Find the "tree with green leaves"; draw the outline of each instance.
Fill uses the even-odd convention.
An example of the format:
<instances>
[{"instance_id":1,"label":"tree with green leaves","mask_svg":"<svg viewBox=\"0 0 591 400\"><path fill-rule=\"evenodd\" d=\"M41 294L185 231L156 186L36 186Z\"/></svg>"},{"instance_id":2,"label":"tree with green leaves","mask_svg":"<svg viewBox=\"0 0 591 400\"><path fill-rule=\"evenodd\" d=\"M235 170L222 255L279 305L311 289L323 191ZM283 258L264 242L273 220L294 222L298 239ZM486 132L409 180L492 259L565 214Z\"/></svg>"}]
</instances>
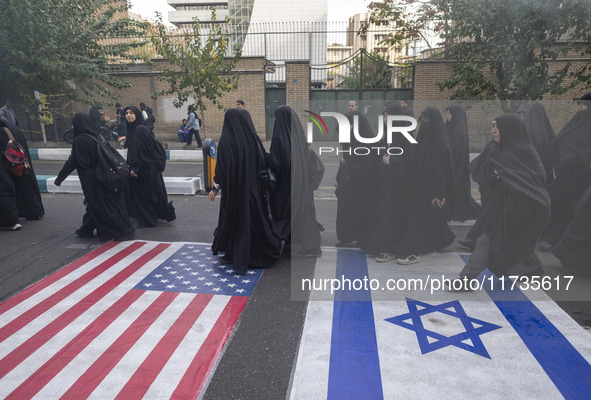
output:
<instances>
[{"instance_id":1,"label":"tree with green leaves","mask_svg":"<svg viewBox=\"0 0 591 400\"><path fill-rule=\"evenodd\" d=\"M421 29L429 27L442 38L446 56L453 61L453 74L438 86L442 90L448 89L453 91L452 99L500 100L505 111L514 110L524 100L540 100L549 94L565 94L570 88L591 88L591 66L589 62L578 64L573 59L589 59L591 55L591 5L588 0L435 0L428 2L411 1L409 3L420 4L411 26ZM401 5L402 0L390 0L385 2L392 9ZM388 15L381 11L374 13L376 17ZM565 61L561 65L551 62L561 59Z\"/></svg>"},{"instance_id":2,"label":"tree with green leaves","mask_svg":"<svg viewBox=\"0 0 591 400\"><path fill-rule=\"evenodd\" d=\"M0 77L3 92L21 98L28 111L36 110L39 103L34 96L34 90L54 95L67 96L71 99L99 104L119 98L118 89L128 88L131 84L109 73L127 68L134 60L132 49L140 44L129 39L115 40L114 38L138 37L144 30L143 24L119 17L117 13L127 11L127 3L123 1L101 0L29 0L25 2L14 0L0 0L0 51L2 58L0 65Z\"/></svg>"},{"instance_id":3,"label":"tree with green leaves","mask_svg":"<svg viewBox=\"0 0 591 400\"><path fill-rule=\"evenodd\" d=\"M157 66L163 73L162 80L168 83L170 87L154 94L154 96L175 95L173 105L179 109L193 96L195 106L201 113L203 120L207 109L206 101L209 101L220 109L224 109L223 105L219 100L224 94L236 89L239 78L239 74L233 71L241 55L241 50L237 49L233 57L227 57L232 47L229 21L229 17L222 23L216 23L216 9L212 8L211 20L212 24L207 35L201 35L201 25L199 19L195 18L191 28L182 35L171 35L167 28L162 23L161 15L156 25L157 35L153 35L151 39L156 50L166 61L171 66Z\"/></svg>"},{"instance_id":4,"label":"tree with green leaves","mask_svg":"<svg viewBox=\"0 0 591 400\"><path fill-rule=\"evenodd\" d=\"M390 88L392 85L392 67L390 67L388 59L379 53L369 53L362 48L360 53L353 61L345 74L339 75L342 80L338 87L342 89L354 90L384 88Z\"/></svg>"}]
</instances>

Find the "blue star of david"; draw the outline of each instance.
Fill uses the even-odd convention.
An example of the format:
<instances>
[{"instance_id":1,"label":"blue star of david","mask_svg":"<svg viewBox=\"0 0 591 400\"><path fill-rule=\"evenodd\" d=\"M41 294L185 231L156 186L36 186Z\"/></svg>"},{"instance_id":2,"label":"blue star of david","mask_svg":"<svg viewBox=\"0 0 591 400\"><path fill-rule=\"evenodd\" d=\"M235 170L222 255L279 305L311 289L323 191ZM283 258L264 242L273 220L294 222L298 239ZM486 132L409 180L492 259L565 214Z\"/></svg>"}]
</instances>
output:
<instances>
[{"instance_id":1,"label":"blue star of david","mask_svg":"<svg viewBox=\"0 0 591 400\"><path fill-rule=\"evenodd\" d=\"M500 326L467 316L462 306L458 300L445 303L438 305L434 305L406 298L409 313L386 319L387 321L410 330L415 331L422 354L424 354L449 346L454 346L471 352L490 359L489 355L480 338L480 335L501 328ZM438 312L458 318L462 323L466 331L449 337L427 329L423 325L421 316L436 312Z\"/></svg>"}]
</instances>

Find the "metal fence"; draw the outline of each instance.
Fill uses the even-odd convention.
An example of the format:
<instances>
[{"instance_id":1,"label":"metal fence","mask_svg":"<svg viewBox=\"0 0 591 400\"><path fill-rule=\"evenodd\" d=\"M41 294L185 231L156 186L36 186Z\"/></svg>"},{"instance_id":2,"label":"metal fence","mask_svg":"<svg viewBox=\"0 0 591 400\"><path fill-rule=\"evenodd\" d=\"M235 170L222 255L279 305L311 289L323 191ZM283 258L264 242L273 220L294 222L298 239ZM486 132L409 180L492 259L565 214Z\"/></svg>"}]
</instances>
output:
<instances>
[{"instance_id":1,"label":"metal fence","mask_svg":"<svg viewBox=\"0 0 591 400\"><path fill-rule=\"evenodd\" d=\"M263 57L275 66L274 70L266 74L266 79L269 84L280 84L285 82L285 61L310 61L311 70L311 78L313 85L319 88L338 89L340 76L345 76L354 70L356 60L362 50L371 57L379 56L387 61L387 68L391 77L391 87L408 87L409 78L409 64L424 51L432 48L433 44L422 42L410 42L396 48L391 48L384 44L384 40L393 30L386 25L366 30L363 34L359 33L360 24L315 22L250 23L247 36L229 32L233 43L241 45L243 57ZM104 42L109 44L133 41L142 45L132 50L135 56L142 58L157 59L161 57L155 50L150 37L136 38L109 38ZM182 41L185 33L180 31L170 33L170 38ZM207 29L200 33L202 44L207 40ZM226 56L232 56L232 47Z\"/></svg>"}]
</instances>

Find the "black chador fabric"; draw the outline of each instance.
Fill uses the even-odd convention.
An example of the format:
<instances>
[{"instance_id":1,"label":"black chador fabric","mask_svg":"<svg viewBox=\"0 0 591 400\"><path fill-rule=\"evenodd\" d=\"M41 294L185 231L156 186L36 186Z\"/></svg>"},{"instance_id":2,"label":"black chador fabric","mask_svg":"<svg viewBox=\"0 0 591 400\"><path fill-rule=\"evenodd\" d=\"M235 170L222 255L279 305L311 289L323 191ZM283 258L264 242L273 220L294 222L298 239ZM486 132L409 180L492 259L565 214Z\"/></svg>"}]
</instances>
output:
<instances>
[{"instance_id":1,"label":"black chador fabric","mask_svg":"<svg viewBox=\"0 0 591 400\"><path fill-rule=\"evenodd\" d=\"M212 247L213 253L224 252L226 258L232 260L233 269L242 273L249 267L266 267L272 265L280 254L280 240L273 234L272 229L266 217L266 206L263 202L263 189L260 173L266 164L263 145L257 135L249 113L245 110L231 109L226 112L218 149L214 181L221 186L221 198L218 225L215 230Z\"/></svg>"},{"instance_id":2,"label":"black chador fabric","mask_svg":"<svg viewBox=\"0 0 591 400\"><path fill-rule=\"evenodd\" d=\"M432 206L433 199L446 199L449 192L452 180L452 168L451 153L448 136L440 111L433 107L428 107L422 113L420 119L420 125L416 140L418 141L411 187L411 206L402 240L397 250L397 254L403 257L408 255L428 253L440 250L450 245L455 237L449 228L441 209L437 209Z\"/></svg>"},{"instance_id":3,"label":"black chador fabric","mask_svg":"<svg viewBox=\"0 0 591 400\"><path fill-rule=\"evenodd\" d=\"M552 157L553 145L555 138L555 132L551 125L543 105L539 103L534 103L528 110L524 119L524 125L534 147L540 156L543 165L546 172L546 182L548 186L554 181L554 174L552 166Z\"/></svg>"},{"instance_id":4,"label":"black chador fabric","mask_svg":"<svg viewBox=\"0 0 591 400\"><path fill-rule=\"evenodd\" d=\"M416 144L412 144L400 134L394 133L391 144L384 142L384 147L393 147L402 149L403 153L399 155L390 155L388 165L380 161L379 172L379 181L377 185L378 190L376 199L375 214L369 240L366 247L367 252L371 254L388 253L393 253L401 238L411 202L409 189L412 185L412 171ZM397 104L389 104L385 111L385 116L390 115L405 115L404 110ZM391 153L399 153L399 149ZM388 127L384 126L385 133ZM402 122L402 126L408 125Z\"/></svg>"},{"instance_id":5,"label":"black chador fabric","mask_svg":"<svg viewBox=\"0 0 591 400\"><path fill-rule=\"evenodd\" d=\"M0 177L2 189L2 195L3 197L5 190L9 197L13 197L10 193L14 191L18 216L28 219L37 220L43 217L45 213L37 180L33 167L26 139L18 126L9 124L4 121L0 121L0 149L4 150L9 140L4 128L5 127L9 129L18 143L23 147L30 163L30 170L28 175L19 178L11 176L7 172L5 177ZM15 189L10 188L10 180ZM12 209L12 205L8 205L8 210ZM4 154L0 154L0 157L4 158ZM4 209L0 211L0 215L3 213ZM7 219L12 220L12 216ZM4 163L3 158L0 162ZM10 179L9 182L6 178Z\"/></svg>"},{"instance_id":6,"label":"black chador fabric","mask_svg":"<svg viewBox=\"0 0 591 400\"><path fill-rule=\"evenodd\" d=\"M343 144L343 156L344 162L340 163L336 178L337 186L335 193L337 200L337 206L336 229L337 237L340 242L348 243L358 241L361 248L369 239L369 235L375 210L376 194L377 193L379 158L377 151L373 150L368 154L360 148L375 146L370 144L363 144L356 139L353 133L354 121L358 120L358 131L360 136L364 138L375 137L368 120L364 115L357 111L353 111L346 114L351 126L351 144Z\"/></svg>"},{"instance_id":7,"label":"black chador fabric","mask_svg":"<svg viewBox=\"0 0 591 400\"><path fill-rule=\"evenodd\" d=\"M299 119L293 110L287 106L281 106L276 109L274 114L275 118L272 141L270 149L270 164L276 174L276 182L272 197L273 223L273 230L278 237L298 247L300 253L320 253L320 226L316 219L313 190L310 167L310 154L311 150L307 142L303 128Z\"/></svg>"},{"instance_id":8,"label":"black chador fabric","mask_svg":"<svg viewBox=\"0 0 591 400\"><path fill-rule=\"evenodd\" d=\"M542 234L542 239L552 244L556 244L560 240L572 218L575 204L591 184L591 109L578 111L556 137L553 152L553 166L556 173L556 177L549 189L552 204L551 217Z\"/></svg>"},{"instance_id":9,"label":"black chador fabric","mask_svg":"<svg viewBox=\"0 0 591 400\"><path fill-rule=\"evenodd\" d=\"M16 198L16 191L14 181L5 166L3 159L4 155L0 153L0 227L11 227L18 223L19 219ZM0 150L4 150L8 139L5 139L6 134L0 128L0 140L6 144L0 146ZM0 125L5 126L5 123L0 120Z\"/></svg>"},{"instance_id":10,"label":"black chador fabric","mask_svg":"<svg viewBox=\"0 0 591 400\"><path fill-rule=\"evenodd\" d=\"M480 207L474 200L471 195L471 184L469 168L470 159L469 150L469 146L468 125L466 113L462 106L456 104L446 108L451 116L451 120L446 122L446 128L448 133L452 157L453 173L453 179L447 199L447 203L443 210L445 216L447 221L464 221L477 218Z\"/></svg>"},{"instance_id":11,"label":"black chador fabric","mask_svg":"<svg viewBox=\"0 0 591 400\"><path fill-rule=\"evenodd\" d=\"M492 140L487 143L479 155L470 162L469 167L472 179L478 183L481 200L481 208L478 216L474 224L465 236L474 241L486 231L487 227L487 218L483 215L488 209L486 206L487 199L490 194L490 185L485 181L480 178L477 182L478 176L478 172L482 165L488 165L498 152L498 142Z\"/></svg>"},{"instance_id":12,"label":"black chador fabric","mask_svg":"<svg viewBox=\"0 0 591 400\"><path fill-rule=\"evenodd\" d=\"M577 203L574 212L573 217L562 238L552 250L553 254L560 260L563 267L573 269L586 274L591 273L591 185Z\"/></svg>"},{"instance_id":13,"label":"black chador fabric","mask_svg":"<svg viewBox=\"0 0 591 400\"><path fill-rule=\"evenodd\" d=\"M98 160L97 143L92 137L98 138L98 131L90 117L83 113L77 113L72 120L74 135L71 154L58 175L55 181L58 185L76 168L85 198L86 214L83 218L83 223L80 229L91 236L95 227L100 240L118 239L125 236L129 236L134 233L124 203L123 193L105 188L96 177L95 172Z\"/></svg>"},{"instance_id":14,"label":"black chador fabric","mask_svg":"<svg viewBox=\"0 0 591 400\"><path fill-rule=\"evenodd\" d=\"M539 261L532 254L540 233L549 216L550 201L545 182L545 171L538 153L533 147L520 117L515 114L505 114L495 119L500 136L500 143L487 146L486 151L474 161L472 172L475 181L488 189L482 193L487 198L483 203L482 218L486 219L486 234L490 240L490 265L472 266L483 270L487 267L497 275L509 274L517 264L522 268L518 273L532 272L540 267ZM472 259L467 263L467 269L473 263ZM531 271L526 271L528 265L531 266Z\"/></svg>"},{"instance_id":15,"label":"black chador fabric","mask_svg":"<svg viewBox=\"0 0 591 400\"><path fill-rule=\"evenodd\" d=\"M128 148L127 161L131 170L137 174L137 178L131 178L128 190L127 203L130 217L137 218L139 226L147 226L152 227L157 225L159 219L170 221L177 219L172 202L168 202L167 193L162 174L157 168L155 154L155 139L145 124L140 109L134 106L127 106L125 111L132 110L136 117L134 122L127 121L126 147Z\"/></svg>"}]
</instances>

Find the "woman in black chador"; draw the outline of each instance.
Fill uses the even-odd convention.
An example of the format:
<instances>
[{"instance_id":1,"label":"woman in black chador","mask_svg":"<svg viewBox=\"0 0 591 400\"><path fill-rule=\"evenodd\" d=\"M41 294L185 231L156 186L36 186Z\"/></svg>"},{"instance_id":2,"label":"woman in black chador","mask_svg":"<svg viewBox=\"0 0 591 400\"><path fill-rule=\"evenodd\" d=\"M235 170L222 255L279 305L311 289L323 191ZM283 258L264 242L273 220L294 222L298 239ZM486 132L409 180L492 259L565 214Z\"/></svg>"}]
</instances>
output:
<instances>
[{"instance_id":1,"label":"woman in black chador","mask_svg":"<svg viewBox=\"0 0 591 400\"><path fill-rule=\"evenodd\" d=\"M578 111L557 136L554 145L552 162L556 175L555 179L549 189L551 200L551 217L541 236L540 250L548 251L562 238L567 227L573 217L573 212L576 203L591 185L591 93L587 93L578 102Z\"/></svg>"},{"instance_id":2,"label":"woman in black chador","mask_svg":"<svg viewBox=\"0 0 591 400\"><path fill-rule=\"evenodd\" d=\"M71 154L56 178L55 184L59 186L68 175L76 168L85 198L86 212L83 217L82 226L76 230L76 234L83 237L92 238L96 227L98 238L103 241L110 240L128 240L134 236L134 230L131 225L124 203L123 192L105 188L96 177L95 172L98 161L97 146L96 140L100 140L98 130L89 116L83 113L77 113L72 120L74 135Z\"/></svg>"},{"instance_id":3,"label":"woman in black chador","mask_svg":"<svg viewBox=\"0 0 591 400\"><path fill-rule=\"evenodd\" d=\"M428 107L422 113L419 120L420 125L416 140L418 141L412 179L412 185L407 189L411 191L411 205L402 239L397 249L397 264L412 264L418 262L421 254L438 251L450 245L455 237L447 225L442 209L446 206L448 194L450 190L452 179L452 161L448 135L440 111L433 107Z\"/></svg>"},{"instance_id":4,"label":"woman in black chador","mask_svg":"<svg viewBox=\"0 0 591 400\"><path fill-rule=\"evenodd\" d=\"M128 148L127 161L131 170L131 178L128 190L127 206L131 217L137 219L139 227L153 227L157 225L159 218L170 222L176 219L175 211L172 202L168 202L166 189L162 173L157 170L155 152L155 139L145 123L140 109L134 106L129 106L124 109L127 125L126 147Z\"/></svg>"},{"instance_id":5,"label":"woman in black chador","mask_svg":"<svg viewBox=\"0 0 591 400\"><path fill-rule=\"evenodd\" d=\"M217 192L221 191L221 201L217 228L215 229L212 250L214 255L224 251L221 261L232 265L236 272L243 273L250 267L269 267L280 257L280 240L273 234L268 215L268 210L263 197L263 183L261 179L261 172L266 166L266 155L262 143L257 135L249 113L244 109L231 109L226 112L218 149L214 180L217 188L211 191L209 197L213 201Z\"/></svg>"},{"instance_id":6,"label":"woman in black chador","mask_svg":"<svg viewBox=\"0 0 591 400\"><path fill-rule=\"evenodd\" d=\"M551 251L561 262L564 268L588 275L591 274L591 185L575 205L573 217L562 238Z\"/></svg>"},{"instance_id":7,"label":"woman in black chador","mask_svg":"<svg viewBox=\"0 0 591 400\"><path fill-rule=\"evenodd\" d=\"M412 184L412 171L416 144L412 144L400 134L395 133L390 144L383 140L379 145L388 148L395 148L391 152L399 155L388 155L385 150L382 154L379 170L379 178L375 210L370 237L366 249L368 254L376 254L376 262L387 262L395 259L395 249L399 242L404 231L406 220L411 202L409 188ZM399 104L389 103L384 111L384 132L387 132L387 116L394 116L407 115ZM401 123L402 127L409 124Z\"/></svg>"},{"instance_id":8,"label":"woman in black chador","mask_svg":"<svg viewBox=\"0 0 591 400\"><path fill-rule=\"evenodd\" d=\"M320 233L321 225L317 222L314 201L314 191L310 161L311 149L306 141L305 133L299 119L293 110L287 106L280 106L274 112L275 120L269 160L270 164L276 175L276 182L272 198L273 230L279 238L292 246L292 252L296 251L298 256L321 256Z\"/></svg>"},{"instance_id":9,"label":"woman in black chador","mask_svg":"<svg viewBox=\"0 0 591 400\"><path fill-rule=\"evenodd\" d=\"M356 241L358 247L363 248L367 246L375 212L377 186L379 182L378 173L380 158L376 150L371 150L371 144L363 144L356 139L353 133L354 121L358 119L358 131L360 136L364 138L371 138L375 136L366 117L358 111L353 111L346 114L351 126L351 144L343 144L343 154L336 177L337 185L335 192L337 199L336 231L338 240L336 247L353 246ZM372 151L368 155L363 148L367 147Z\"/></svg>"},{"instance_id":10,"label":"woman in black chador","mask_svg":"<svg viewBox=\"0 0 591 400\"><path fill-rule=\"evenodd\" d=\"M474 279L487 268L497 275L538 275L543 273L542 266L534 251L538 237L549 216L550 210L550 200L545 183L546 175L540 157L531 143L521 119L517 114L504 114L496 119L492 132L495 143L486 147L485 151L473 162L472 178L487 189L481 193L488 198L483 202L482 217L486 224L486 231L476 240L476 246L460 275L469 279Z\"/></svg>"},{"instance_id":11,"label":"woman in black chador","mask_svg":"<svg viewBox=\"0 0 591 400\"><path fill-rule=\"evenodd\" d=\"M469 154L469 145L468 126L466 112L461 105L455 104L447 107L448 115L448 119L445 125L448 133L452 157L453 173L453 178L447 198L446 206L442 209L447 221L463 221L476 219L478 215L480 207L474 200L471 195L471 184L469 168L470 159Z\"/></svg>"},{"instance_id":12,"label":"woman in black chador","mask_svg":"<svg viewBox=\"0 0 591 400\"><path fill-rule=\"evenodd\" d=\"M524 119L524 125L534 147L540 156L543 165L546 172L546 182L549 187L554 179L554 174L552 166L552 151L555 138L555 132L551 125L543 105L539 103L535 103L529 107Z\"/></svg>"},{"instance_id":13,"label":"woman in black chador","mask_svg":"<svg viewBox=\"0 0 591 400\"><path fill-rule=\"evenodd\" d=\"M0 150L4 151L9 140L8 135L4 129L9 129L15 139L23 148L28 158L30 165L30 169L28 175L17 177L10 175L4 166L4 155L0 153L0 196L0 226L9 228L13 230L17 230L21 228L18 218L21 217L31 220L39 220L43 218L44 214L44 209L36 177L31 160L28 147L26 140L19 127L0 120Z\"/></svg>"}]
</instances>

